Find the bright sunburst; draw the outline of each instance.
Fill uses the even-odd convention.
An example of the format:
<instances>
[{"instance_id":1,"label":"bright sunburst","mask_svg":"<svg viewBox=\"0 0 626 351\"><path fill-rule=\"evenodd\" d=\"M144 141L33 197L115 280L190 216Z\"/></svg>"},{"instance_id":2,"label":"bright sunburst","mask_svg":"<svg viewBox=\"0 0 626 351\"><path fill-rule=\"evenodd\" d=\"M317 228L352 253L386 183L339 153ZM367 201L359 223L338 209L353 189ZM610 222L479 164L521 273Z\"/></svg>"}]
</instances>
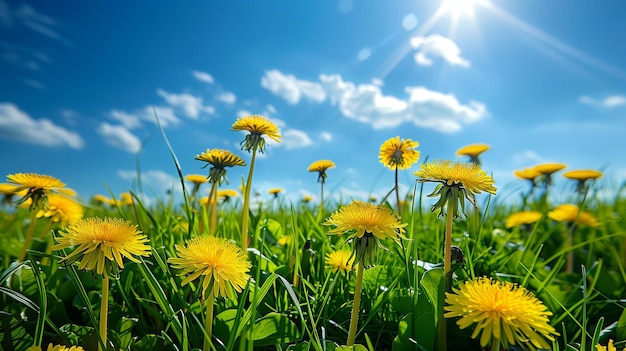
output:
<instances>
[{"instance_id":1,"label":"bright sunburst","mask_svg":"<svg viewBox=\"0 0 626 351\"><path fill-rule=\"evenodd\" d=\"M442 0L442 3L440 7L440 10L445 13L449 13L454 21L458 20L460 17L465 16L472 18L474 18L475 14L475 6L479 4L482 0Z\"/></svg>"}]
</instances>

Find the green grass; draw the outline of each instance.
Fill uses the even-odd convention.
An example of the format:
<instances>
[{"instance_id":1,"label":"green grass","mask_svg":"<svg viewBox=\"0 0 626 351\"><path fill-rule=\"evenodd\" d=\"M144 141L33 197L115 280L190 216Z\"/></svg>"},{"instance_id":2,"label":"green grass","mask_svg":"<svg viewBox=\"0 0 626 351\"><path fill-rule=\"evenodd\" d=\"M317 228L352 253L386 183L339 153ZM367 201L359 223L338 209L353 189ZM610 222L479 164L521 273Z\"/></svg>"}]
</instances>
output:
<instances>
[{"instance_id":1,"label":"green grass","mask_svg":"<svg viewBox=\"0 0 626 351\"><path fill-rule=\"evenodd\" d=\"M531 228L504 228L506 217L522 205L497 202L497 194L486 207L487 197L480 195L480 209L467 208L467 217L456 218L453 228L453 243L464 251L465 264L456 268L453 284L475 277L488 276L521 284L536 295L553 314L550 322L560 334L553 346L554 350L594 350L595 343L606 345L610 337L623 348L626 336L626 199L621 195L607 201L590 196L584 206L602 222L600 228L576 227L573 248L565 247L563 236L569 229L566 224L552 221L545 216ZM212 343L215 350L332 350L346 343L354 286L354 272L347 275L326 269L324 259L328 253L341 247L345 238L326 235L327 229L316 219L318 204L265 202L250 218L251 237L259 237L258 244L249 251L252 278L236 301L220 298L216 300ZM134 194L134 204L111 207L92 204L86 207L85 217L122 217L137 224L150 240L152 255L138 263L128 262L111 283L109 306L109 340L116 350L194 350L202 348L204 336L204 310L196 283L180 286L181 279L166 261L175 254L175 245L199 233L201 219L207 222L206 212L187 198L182 204L166 198L149 206L142 201L142 194ZM0 350L23 350L37 342L82 346L87 350L97 350L100 277L58 263L58 252L45 253L54 232L46 232L46 220L37 220L33 242L25 263L15 262L21 248L21 241L30 224L30 213L6 203L0 211ZM365 271L357 340L358 349L381 350L434 350L438 283L441 273L444 220L428 211L433 199L426 198L418 185L414 206L407 205L403 212L409 239L398 245L391 241L379 250L377 265ZM219 207L217 236L240 242L241 203L233 199ZM472 328L460 330L452 319L448 324L448 349L453 350L481 350L478 342L470 337ZM566 252L574 250L575 270L569 275L564 270ZM326 203L324 219L339 208L343 203ZM285 245L278 244L283 235L289 237ZM537 199L530 204L538 208L543 205Z\"/></svg>"}]
</instances>

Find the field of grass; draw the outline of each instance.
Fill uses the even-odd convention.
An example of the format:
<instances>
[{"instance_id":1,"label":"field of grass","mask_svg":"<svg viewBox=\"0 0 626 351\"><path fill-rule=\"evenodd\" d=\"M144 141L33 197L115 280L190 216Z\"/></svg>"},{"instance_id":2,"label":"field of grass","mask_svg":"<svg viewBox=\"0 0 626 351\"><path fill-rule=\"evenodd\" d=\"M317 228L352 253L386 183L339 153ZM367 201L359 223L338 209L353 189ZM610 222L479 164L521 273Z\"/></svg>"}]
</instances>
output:
<instances>
[{"instance_id":1,"label":"field of grass","mask_svg":"<svg viewBox=\"0 0 626 351\"><path fill-rule=\"evenodd\" d=\"M446 323L445 342L448 350L482 350L479 337L473 338L474 324L460 329L456 318L442 318L444 239L447 217L429 209L438 199L426 197L434 190L433 184L416 182L408 194L402 194L401 218L407 238L382 240L373 266L364 269L355 345L346 346L357 278L354 270L333 269L326 260L336 249L352 250L352 242L345 243L348 235L328 235L331 226L323 224L336 211L353 200L338 201L327 193L322 214L318 203L308 202L288 203L280 197L254 199L249 215L249 279L233 299L221 296L206 302L198 279L182 286L181 272L168 262L188 239L213 232L216 237L231 240L241 247L243 202L240 197L218 201L214 228L210 210L192 195L192 189L181 174L187 195L182 203L166 198L147 206L141 194L131 193L131 198L109 204L93 200L84 206L83 218L122 218L131 222L149 239L150 252L133 262L125 258L123 267L109 272L107 339L99 342L104 275L59 261L73 250L52 250L53 243L66 232L61 223L44 216L37 218L28 207L15 205L19 198L6 195L0 211L0 350L25 350L34 345L78 345L88 350L261 350L442 350L441 323ZM452 290L456 290L462 282L484 277L517 284L528 290L551 312L549 323L554 329L554 341L547 341L552 350L595 350L598 343L606 346L611 338L620 351L626 342L626 199L621 188L615 190L612 200L594 196L598 189L592 186L583 199L572 186L571 201L598 220L597 226L574 222L554 220L547 214L560 204L548 202L549 187L538 185L534 193L516 202L500 202L497 195L476 194L477 208L465 203L465 212L452 220L452 244L463 252L452 264ZM506 226L507 218L524 207L542 213L534 224ZM375 201L397 213L395 195ZM33 233L25 259L18 260L26 237ZM497 345L491 348L517 350L525 345ZM569 252L574 260L568 268Z\"/></svg>"}]
</instances>

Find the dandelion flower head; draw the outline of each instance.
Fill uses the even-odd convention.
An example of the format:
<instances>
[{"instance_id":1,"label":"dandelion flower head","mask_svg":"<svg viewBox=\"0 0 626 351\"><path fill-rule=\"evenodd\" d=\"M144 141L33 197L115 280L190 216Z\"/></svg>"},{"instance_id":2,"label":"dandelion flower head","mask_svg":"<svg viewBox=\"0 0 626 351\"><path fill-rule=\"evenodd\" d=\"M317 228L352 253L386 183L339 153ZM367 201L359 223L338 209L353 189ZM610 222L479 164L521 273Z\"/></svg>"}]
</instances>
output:
<instances>
[{"instance_id":1,"label":"dandelion flower head","mask_svg":"<svg viewBox=\"0 0 626 351\"><path fill-rule=\"evenodd\" d=\"M186 180L194 184L194 185L199 184L201 184L207 182L208 180L207 176L199 174L189 174L185 176L185 178Z\"/></svg>"},{"instance_id":2,"label":"dandelion flower head","mask_svg":"<svg viewBox=\"0 0 626 351\"><path fill-rule=\"evenodd\" d=\"M456 151L456 155L461 156L466 156L470 157L470 162L480 164L479 155L486 151L490 149L489 145L478 143L480 144L473 144L462 147Z\"/></svg>"},{"instance_id":3,"label":"dandelion flower head","mask_svg":"<svg viewBox=\"0 0 626 351\"><path fill-rule=\"evenodd\" d=\"M327 254L325 259L326 267L331 269L334 272L340 271L344 273L349 272L353 270L354 261L354 257L353 252L344 250L340 250L338 251L333 251Z\"/></svg>"},{"instance_id":4,"label":"dandelion flower head","mask_svg":"<svg viewBox=\"0 0 626 351\"><path fill-rule=\"evenodd\" d=\"M507 217L505 225L508 228L514 227L516 226L532 224L538 221L543 215L541 212L535 211L521 211L512 214Z\"/></svg>"},{"instance_id":5,"label":"dandelion flower head","mask_svg":"<svg viewBox=\"0 0 626 351\"><path fill-rule=\"evenodd\" d=\"M51 342L46 349L48 351L84 351L84 349L80 346L70 346L70 347L63 345L53 345ZM28 349L28 351L42 351L42 348L38 346L33 346Z\"/></svg>"},{"instance_id":6,"label":"dandelion flower head","mask_svg":"<svg viewBox=\"0 0 626 351\"><path fill-rule=\"evenodd\" d=\"M258 115L249 115L237 119L232 126L232 130L248 131L249 133L241 144L242 146L242 150L250 151L258 149L262 153L264 152L265 142L263 135L266 135L273 140L277 142L280 142L282 138L280 131L276 124L266 117Z\"/></svg>"},{"instance_id":7,"label":"dandelion flower head","mask_svg":"<svg viewBox=\"0 0 626 351\"><path fill-rule=\"evenodd\" d=\"M453 288L454 293L446 293L445 318L452 318L461 317L457 320L457 324L462 330L474 324L473 338L477 338L480 334L480 343L483 348L495 342L501 342L507 350L509 345L522 345L532 348L551 349L545 338L554 342L554 335L559 335L549 323L549 318L552 314L532 293L520 286L507 282L501 282L483 277L461 283L458 288Z\"/></svg>"},{"instance_id":8,"label":"dandelion flower head","mask_svg":"<svg viewBox=\"0 0 626 351\"><path fill-rule=\"evenodd\" d=\"M595 179L602 177L602 172L594 170L574 170L563 173L563 177L570 179L580 181L585 181Z\"/></svg>"},{"instance_id":9,"label":"dandelion flower head","mask_svg":"<svg viewBox=\"0 0 626 351\"><path fill-rule=\"evenodd\" d=\"M240 293L250 278L248 272L251 265L245 253L231 241L221 238L211 237L195 237L187 241L185 245L176 245L177 256L167 259L173 268L182 270L179 275L184 278L181 285L185 285L199 278L202 280L202 296L206 296L209 288L213 289L214 297L225 296L231 299L235 299L234 290Z\"/></svg>"},{"instance_id":10,"label":"dandelion flower head","mask_svg":"<svg viewBox=\"0 0 626 351\"><path fill-rule=\"evenodd\" d=\"M237 190L231 189L220 189L219 191L218 189L217 196L219 198L224 198L225 200L230 198L239 196L239 192Z\"/></svg>"},{"instance_id":11,"label":"dandelion flower head","mask_svg":"<svg viewBox=\"0 0 626 351\"><path fill-rule=\"evenodd\" d=\"M111 200L111 199L104 195L100 194L95 194L94 196L93 194L92 200L94 203L103 204L110 204Z\"/></svg>"},{"instance_id":12,"label":"dandelion flower head","mask_svg":"<svg viewBox=\"0 0 626 351\"><path fill-rule=\"evenodd\" d=\"M616 347L614 345L613 339L609 339L608 343L606 347L601 345L602 344L598 344L595 346L596 350L597 351L617 351ZM626 347L622 350L626 351Z\"/></svg>"},{"instance_id":13,"label":"dandelion flower head","mask_svg":"<svg viewBox=\"0 0 626 351\"><path fill-rule=\"evenodd\" d=\"M30 208L32 210L46 209L47 205L47 195L58 191L67 185L54 177L47 175L32 173L16 173L7 175L7 180L8 182L16 185L15 192L18 192L22 190L27 190L27 192L18 203L22 203L29 199L32 200Z\"/></svg>"},{"instance_id":14,"label":"dandelion flower head","mask_svg":"<svg viewBox=\"0 0 626 351\"><path fill-rule=\"evenodd\" d=\"M123 269L123 256L136 263L140 261L133 256L150 256L150 248L147 237L138 230L137 226L128 221L118 218L102 218L90 217L79 221L65 229L57 239L58 244L53 246L52 250L60 250L70 247L77 246L72 252L61 260L70 263L79 261L79 269L94 270L100 275L114 272L118 267Z\"/></svg>"},{"instance_id":15,"label":"dandelion flower head","mask_svg":"<svg viewBox=\"0 0 626 351\"><path fill-rule=\"evenodd\" d=\"M535 179L540 176L542 175L539 171L534 168L525 168L527 169L518 170L514 171L514 175L521 179L526 180L528 180L534 183Z\"/></svg>"},{"instance_id":16,"label":"dandelion flower head","mask_svg":"<svg viewBox=\"0 0 626 351\"><path fill-rule=\"evenodd\" d=\"M318 160L310 164L308 168L308 172L317 172L319 173L318 178L318 182L325 183L325 179L327 178L327 174L326 171L331 168L335 168L335 163L329 160Z\"/></svg>"},{"instance_id":17,"label":"dandelion flower head","mask_svg":"<svg viewBox=\"0 0 626 351\"><path fill-rule=\"evenodd\" d=\"M283 189L281 188L273 188L268 190L268 194L272 195L276 197L282 192L283 192Z\"/></svg>"},{"instance_id":18,"label":"dandelion flower head","mask_svg":"<svg viewBox=\"0 0 626 351\"><path fill-rule=\"evenodd\" d=\"M196 160L207 162L206 166L211 165L208 178L213 183L222 184L226 179L226 167L245 166L245 162L238 156L226 150L220 149L208 149L204 152L195 156Z\"/></svg>"},{"instance_id":19,"label":"dandelion flower head","mask_svg":"<svg viewBox=\"0 0 626 351\"><path fill-rule=\"evenodd\" d=\"M548 213L548 217L553 220L557 221L573 223L574 221L578 225L589 226L594 227L598 227L600 224L597 218L590 213L585 211L580 211L580 208L578 206L571 204L561 204L553 210Z\"/></svg>"},{"instance_id":20,"label":"dandelion flower head","mask_svg":"<svg viewBox=\"0 0 626 351\"><path fill-rule=\"evenodd\" d=\"M387 140L381 145L379 153L379 159L382 164L392 170L398 169L401 170L410 168L420 157L420 152L414 149L419 146L419 142L408 139L401 139L397 136Z\"/></svg>"},{"instance_id":21,"label":"dandelion flower head","mask_svg":"<svg viewBox=\"0 0 626 351\"><path fill-rule=\"evenodd\" d=\"M62 227L76 223L83 217L84 211L83 206L74 200L66 196L58 194L52 194L48 196L48 205L47 209L40 209L37 213L38 218L44 217L49 218L52 222L56 222L60 223Z\"/></svg>"}]
</instances>

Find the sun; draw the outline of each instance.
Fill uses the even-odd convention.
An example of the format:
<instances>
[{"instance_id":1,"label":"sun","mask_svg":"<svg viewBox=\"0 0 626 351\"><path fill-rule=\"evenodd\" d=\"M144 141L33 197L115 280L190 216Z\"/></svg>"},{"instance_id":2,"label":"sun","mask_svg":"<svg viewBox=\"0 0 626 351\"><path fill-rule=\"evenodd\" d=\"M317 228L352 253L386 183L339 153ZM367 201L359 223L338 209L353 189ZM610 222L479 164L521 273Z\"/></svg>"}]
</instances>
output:
<instances>
[{"instance_id":1,"label":"sun","mask_svg":"<svg viewBox=\"0 0 626 351\"><path fill-rule=\"evenodd\" d=\"M444 13L449 13L454 21L458 20L459 18L464 17L475 18L475 7L480 4L483 0L443 0L440 6L440 10Z\"/></svg>"}]
</instances>

